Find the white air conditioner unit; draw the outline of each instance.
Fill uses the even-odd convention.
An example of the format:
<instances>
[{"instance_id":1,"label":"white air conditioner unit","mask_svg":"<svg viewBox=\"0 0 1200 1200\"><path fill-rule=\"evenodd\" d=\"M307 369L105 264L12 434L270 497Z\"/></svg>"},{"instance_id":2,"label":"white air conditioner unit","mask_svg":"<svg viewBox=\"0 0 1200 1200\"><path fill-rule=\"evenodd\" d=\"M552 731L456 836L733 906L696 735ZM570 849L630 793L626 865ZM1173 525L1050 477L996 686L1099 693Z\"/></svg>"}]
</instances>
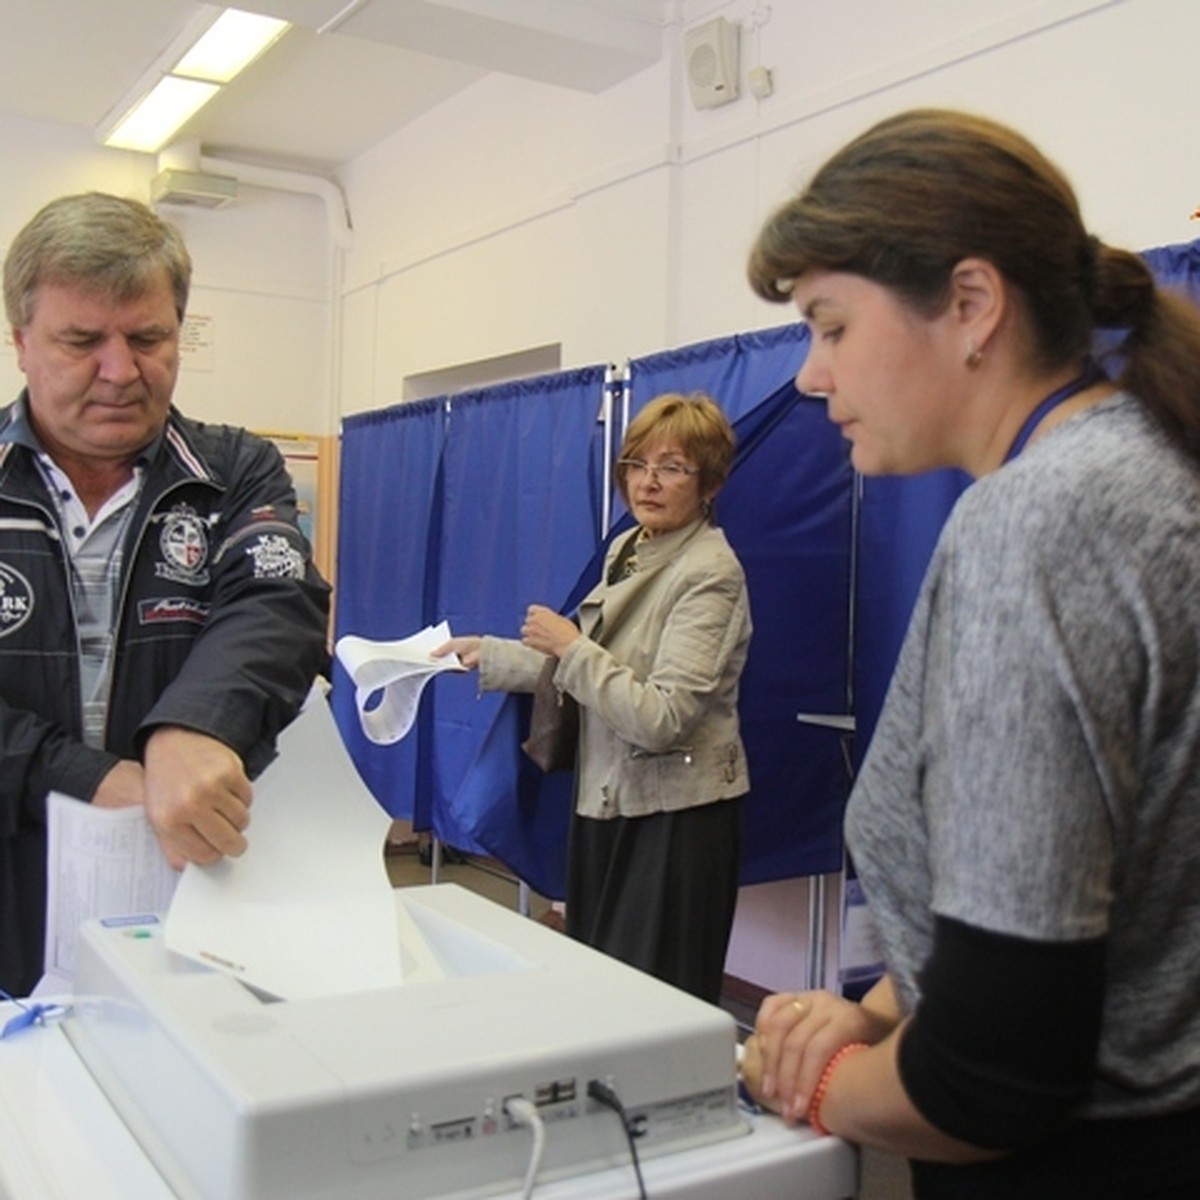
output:
<instances>
[{"instance_id":1,"label":"white air conditioner unit","mask_svg":"<svg viewBox=\"0 0 1200 1200\"><path fill-rule=\"evenodd\" d=\"M163 169L151 181L151 202L214 209L224 207L237 197L237 180L233 177L174 169Z\"/></svg>"}]
</instances>

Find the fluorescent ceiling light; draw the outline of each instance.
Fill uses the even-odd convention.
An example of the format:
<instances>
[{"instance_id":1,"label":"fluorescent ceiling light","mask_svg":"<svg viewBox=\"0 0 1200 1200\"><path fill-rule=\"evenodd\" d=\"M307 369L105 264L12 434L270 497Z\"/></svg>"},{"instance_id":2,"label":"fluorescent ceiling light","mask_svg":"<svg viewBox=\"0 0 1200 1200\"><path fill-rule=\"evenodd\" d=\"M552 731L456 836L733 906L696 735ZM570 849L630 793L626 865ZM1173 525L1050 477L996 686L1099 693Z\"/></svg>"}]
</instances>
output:
<instances>
[{"instance_id":1,"label":"fluorescent ceiling light","mask_svg":"<svg viewBox=\"0 0 1200 1200\"><path fill-rule=\"evenodd\" d=\"M105 144L112 147L153 153L168 141L178 129L220 90L219 84L168 75L162 78L153 88L120 122L105 139Z\"/></svg>"},{"instance_id":2,"label":"fluorescent ceiling light","mask_svg":"<svg viewBox=\"0 0 1200 1200\"><path fill-rule=\"evenodd\" d=\"M107 146L153 153L169 142L182 126L231 79L267 49L288 27L288 22L227 8L214 22L209 15L204 32L190 46L186 35L146 74L133 99L122 102L97 130L97 137Z\"/></svg>"},{"instance_id":3,"label":"fluorescent ceiling light","mask_svg":"<svg viewBox=\"0 0 1200 1200\"><path fill-rule=\"evenodd\" d=\"M229 81L269 47L288 26L286 21L228 8L175 66L173 74L223 83Z\"/></svg>"}]
</instances>

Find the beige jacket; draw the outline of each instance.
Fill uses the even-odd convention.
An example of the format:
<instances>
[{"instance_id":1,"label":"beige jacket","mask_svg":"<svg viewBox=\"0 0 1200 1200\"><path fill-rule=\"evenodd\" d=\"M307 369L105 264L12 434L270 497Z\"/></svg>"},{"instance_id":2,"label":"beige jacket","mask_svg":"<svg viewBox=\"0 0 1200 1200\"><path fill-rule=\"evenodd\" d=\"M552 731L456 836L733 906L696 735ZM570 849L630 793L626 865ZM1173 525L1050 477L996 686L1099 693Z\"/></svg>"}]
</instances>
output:
<instances>
[{"instance_id":1,"label":"beige jacket","mask_svg":"<svg viewBox=\"0 0 1200 1200\"><path fill-rule=\"evenodd\" d=\"M598 584L580 604L578 619L583 633L562 656L554 677L556 685L575 697L582 706L576 806L578 814L596 818L631 817L686 808L743 795L750 787L737 716L738 683L748 650L751 626L745 580L740 564L720 530L702 521L675 532L643 541L637 548L638 572L624 581ZM480 679L483 690L531 691L545 659L541 654L511 640L486 637L481 650ZM606 577L632 532L612 544L605 565Z\"/></svg>"}]
</instances>

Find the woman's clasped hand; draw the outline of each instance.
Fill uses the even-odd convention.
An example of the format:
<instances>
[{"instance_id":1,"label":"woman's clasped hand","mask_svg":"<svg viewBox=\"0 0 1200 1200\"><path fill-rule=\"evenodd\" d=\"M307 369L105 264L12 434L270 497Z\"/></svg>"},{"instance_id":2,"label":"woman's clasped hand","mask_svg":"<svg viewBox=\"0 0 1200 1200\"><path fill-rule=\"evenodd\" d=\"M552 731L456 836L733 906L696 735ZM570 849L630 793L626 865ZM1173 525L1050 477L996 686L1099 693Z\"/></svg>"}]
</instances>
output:
<instances>
[{"instance_id":1,"label":"woman's clasped hand","mask_svg":"<svg viewBox=\"0 0 1200 1200\"><path fill-rule=\"evenodd\" d=\"M847 1046L879 1043L896 1025L896 1015L883 1011L885 991L881 988L875 993L879 1008L841 998L826 991L782 992L765 998L756 1019L754 1032L744 1043L741 1067L742 1079L751 1097L792 1124L807 1119L819 1084L831 1061Z\"/></svg>"}]
</instances>

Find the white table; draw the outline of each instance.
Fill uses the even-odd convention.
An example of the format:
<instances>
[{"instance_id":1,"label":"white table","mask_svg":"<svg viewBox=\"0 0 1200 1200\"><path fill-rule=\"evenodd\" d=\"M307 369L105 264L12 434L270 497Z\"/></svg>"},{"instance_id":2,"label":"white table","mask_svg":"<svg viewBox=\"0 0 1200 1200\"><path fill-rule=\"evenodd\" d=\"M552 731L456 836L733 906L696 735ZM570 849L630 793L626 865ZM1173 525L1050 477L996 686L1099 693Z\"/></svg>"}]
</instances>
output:
<instances>
[{"instance_id":1,"label":"white table","mask_svg":"<svg viewBox=\"0 0 1200 1200\"><path fill-rule=\"evenodd\" d=\"M172 1200L176 1199L86 1070L58 1025L30 1028L0 1042L0 1200ZM749 1135L642 1161L642 1172L648 1196L653 1200L843 1200L858 1193L857 1152L839 1139L818 1137L806 1128L789 1128L771 1115L753 1117ZM535 1200L632 1200L638 1195L632 1165L626 1170L608 1170L537 1185ZM11 1004L0 1003L0 1025L16 1011ZM500 1200L511 1200L520 1193L510 1191Z\"/></svg>"}]
</instances>

